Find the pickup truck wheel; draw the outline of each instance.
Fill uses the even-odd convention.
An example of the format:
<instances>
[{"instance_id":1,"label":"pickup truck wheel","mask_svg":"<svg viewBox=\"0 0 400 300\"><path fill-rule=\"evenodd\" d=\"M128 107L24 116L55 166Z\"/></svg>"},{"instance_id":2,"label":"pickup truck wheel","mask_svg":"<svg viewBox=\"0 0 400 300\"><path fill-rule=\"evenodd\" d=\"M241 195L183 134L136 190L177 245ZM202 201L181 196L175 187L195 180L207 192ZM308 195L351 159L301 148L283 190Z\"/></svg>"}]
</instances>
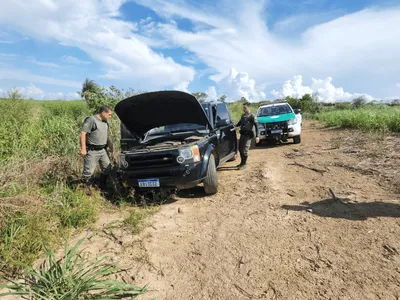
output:
<instances>
[{"instance_id":1,"label":"pickup truck wheel","mask_svg":"<svg viewBox=\"0 0 400 300\"><path fill-rule=\"evenodd\" d=\"M301 142L301 136L300 135L298 136L293 137L294 144L300 144Z\"/></svg>"},{"instance_id":2,"label":"pickup truck wheel","mask_svg":"<svg viewBox=\"0 0 400 300\"><path fill-rule=\"evenodd\" d=\"M209 195L217 193L218 189L218 180L217 176L216 165L214 155L211 154L209 159L207 173L206 177L204 181L204 189L206 194Z\"/></svg>"}]
</instances>

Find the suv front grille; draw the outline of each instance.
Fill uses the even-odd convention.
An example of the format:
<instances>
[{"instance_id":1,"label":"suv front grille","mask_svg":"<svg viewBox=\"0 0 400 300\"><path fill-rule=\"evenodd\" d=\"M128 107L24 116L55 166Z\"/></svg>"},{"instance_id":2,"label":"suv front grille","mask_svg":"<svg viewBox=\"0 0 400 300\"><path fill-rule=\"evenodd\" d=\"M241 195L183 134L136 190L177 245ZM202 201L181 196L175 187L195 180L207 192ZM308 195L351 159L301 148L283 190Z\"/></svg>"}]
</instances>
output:
<instances>
[{"instance_id":1,"label":"suv front grille","mask_svg":"<svg viewBox=\"0 0 400 300\"><path fill-rule=\"evenodd\" d=\"M286 129L287 131L288 126L286 121L281 122L267 123L263 124L266 130L277 129Z\"/></svg>"},{"instance_id":2,"label":"suv front grille","mask_svg":"<svg viewBox=\"0 0 400 300\"><path fill-rule=\"evenodd\" d=\"M176 160L174 155L170 154L157 154L151 153L153 154L134 156L136 155L129 156L128 154L126 157L126 161L127 161L129 165L129 169L141 169L161 167L171 167L175 165L176 165Z\"/></svg>"}]
</instances>

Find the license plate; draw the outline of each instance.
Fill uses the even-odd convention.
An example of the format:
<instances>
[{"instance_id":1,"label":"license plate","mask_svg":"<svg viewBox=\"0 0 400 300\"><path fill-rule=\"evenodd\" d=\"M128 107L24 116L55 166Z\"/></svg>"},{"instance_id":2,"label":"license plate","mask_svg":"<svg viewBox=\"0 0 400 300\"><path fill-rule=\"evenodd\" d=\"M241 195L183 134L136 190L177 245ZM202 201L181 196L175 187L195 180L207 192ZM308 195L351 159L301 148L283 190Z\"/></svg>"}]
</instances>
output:
<instances>
[{"instance_id":1,"label":"license plate","mask_svg":"<svg viewBox=\"0 0 400 300\"><path fill-rule=\"evenodd\" d=\"M282 134L283 131L280 129L276 130L271 130L271 134Z\"/></svg>"},{"instance_id":2,"label":"license plate","mask_svg":"<svg viewBox=\"0 0 400 300\"><path fill-rule=\"evenodd\" d=\"M145 188L160 187L160 184L159 179L148 179L144 180L138 180L138 183L139 187Z\"/></svg>"}]
</instances>

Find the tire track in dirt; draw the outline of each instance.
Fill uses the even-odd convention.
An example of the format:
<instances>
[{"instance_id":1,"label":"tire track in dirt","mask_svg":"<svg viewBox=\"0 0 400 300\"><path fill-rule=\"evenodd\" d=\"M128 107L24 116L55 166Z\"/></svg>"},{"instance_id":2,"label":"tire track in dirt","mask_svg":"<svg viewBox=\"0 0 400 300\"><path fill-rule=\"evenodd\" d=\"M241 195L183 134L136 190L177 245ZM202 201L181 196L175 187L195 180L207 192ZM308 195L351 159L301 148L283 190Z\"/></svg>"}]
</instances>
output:
<instances>
[{"instance_id":1,"label":"tire track in dirt","mask_svg":"<svg viewBox=\"0 0 400 300\"><path fill-rule=\"evenodd\" d=\"M153 267L141 269L136 278L138 284L150 283L150 290L142 299L396 299L400 294L400 268L398 255L386 253L383 245L389 245L395 249L400 249L398 238L400 225L399 218L387 216L368 218L369 211L359 210L355 204L371 203L380 201L398 206L398 199L381 188L373 177L360 175L341 168L328 167L328 172L323 174L296 166L287 166L295 160L307 165L323 169L332 161L344 161L352 159L341 153L323 150L329 148L329 131L306 127L302 144L255 149L251 151L248 168L243 171L222 171L218 173L221 186L220 192L212 197L178 198L177 202L166 206L153 219L152 226L146 230L144 244ZM352 207L341 203L325 203L320 201L329 199L328 187L332 188L341 197L348 197ZM368 216L366 220L357 220L358 215Z\"/></svg>"}]
</instances>

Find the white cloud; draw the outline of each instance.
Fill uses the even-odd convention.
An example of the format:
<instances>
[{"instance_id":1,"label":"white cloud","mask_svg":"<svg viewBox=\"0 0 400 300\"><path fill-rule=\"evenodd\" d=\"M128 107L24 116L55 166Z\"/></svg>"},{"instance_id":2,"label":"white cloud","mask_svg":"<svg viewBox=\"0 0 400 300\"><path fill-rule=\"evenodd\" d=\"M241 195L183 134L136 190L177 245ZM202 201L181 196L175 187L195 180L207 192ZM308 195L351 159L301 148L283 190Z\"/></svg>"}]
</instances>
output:
<instances>
[{"instance_id":1,"label":"white cloud","mask_svg":"<svg viewBox=\"0 0 400 300\"><path fill-rule=\"evenodd\" d=\"M188 93L190 93L189 89L188 88L188 87L190 83L189 81L184 81L178 84L173 87L174 90L180 91Z\"/></svg>"},{"instance_id":2,"label":"white cloud","mask_svg":"<svg viewBox=\"0 0 400 300\"><path fill-rule=\"evenodd\" d=\"M33 57L28 57L16 54L10 53L0 53L0 60L14 61L15 60L20 59L18 60L23 60L26 62L32 63L41 66L55 68L59 68L60 66L56 64L47 62L40 61Z\"/></svg>"},{"instance_id":3,"label":"white cloud","mask_svg":"<svg viewBox=\"0 0 400 300\"><path fill-rule=\"evenodd\" d=\"M43 98L45 94L42 90L31 83L29 86L25 87L21 87L15 88L26 98L38 98L42 99Z\"/></svg>"},{"instance_id":4,"label":"white cloud","mask_svg":"<svg viewBox=\"0 0 400 300\"><path fill-rule=\"evenodd\" d=\"M20 56L15 54L9 53L0 53L0 60L14 60L18 58Z\"/></svg>"},{"instance_id":5,"label":"white cloud","mask_svg":"<svg viewBox=\"0 0 400 300\"><path fill-rule=\"evenodd\" d=\"M239 72L232 68L228 76L222 79L218 83L218 88L221 95L223 94L227 96L227 100L230 101L240 100L243 97L252 102L264 100L266 96L262 88L256 86L255 80L249 77L249 74L245 72Z\"/></svg>"},{"instance_id":6,"label":"white cloud","mask_svg":"<svg viewBox=\"0 0 400 300\"><path fill-rule=\"evenodd\" d=\"M75 88L81 88L81 82L66 80L62 80L50 77L37 75L33 74L26 70L14 68L13 69L7 68L0 68L0 79L7 80L13 80L30 82L37 83L55 85L68 87Z\"/></svg>"},{"instance_id":7,"label":"white cloud","mask_svg":"<svg viewBox=\"0 0 400 300\"><path fill-rule=\"evenodd\" d=\"M60 68L60 66L56 64L47 62L39 61L34 58L27 58L26 61L40 66L54 68Z\"/></svg>"},{"instance_id":8,"label":"white cloud","mask_svg":"<svg viewBox=\"0 0 400 300\"><path fill-rule=\"evenodd\" d=\"M199 64L200 60L199 62L199 59L194 55L183 56L183 61L184 61L189 64L194 65Z\"/></svg>"},{"instance_id":9,"label":"white cloud","mask_svg":"<svg viewBox=\"0 0 400 300\"><path fill-rule=\"evenodd\" d=\"M62 61L70 64L83 65L87 65L92 63L93 62L81 60L75 57L71 56L62 56L61 59Z\"/></svg>"},{"instance_id":10,"label":"white cloud","mask_svg":"<svg viewBox=\"0 0 400 300\"><path fill-rule=\"evenodd\" d=\"M27 40L27 38L25 37L21 37L11 36L9 33L5 32L0 32L0 44L14 44L20 41Z\"/></svg>"},{"instance_id":11,"label":"white cloud","mask_svg":"<svg viewBox=\"0 0 400 300\"><path fill-rule=\"evenodd\" d=\"M217 6L212 9L204 4L191 4L186 1L134 0L155 11L164 18L174 18L179 22L180 18L186 18L195 23L201 23L207 26L185 30L170 22L157 25L157 33L151 36L159 45L162 41L170 47L181 47L193 53L203 62L215 71L215 75L210 78L217 81L229 75L228 70L233 67L238 70L244 70L259 83L278 83L296 74L302 74L307 77L325 78L328 74L346 84L345 88L363 87L370 93L386 91L384 82L379 82L382 78L391 79L397 78L400 68L400 57L396 54L400 52L400 31L392 28L400 28L400 7L371 8L335 18L340 12L323 15L319 23L311 27L307 19L313 17L310 15L297 17L278 23L277 27L292 26L301 22L303 29L296 37L289 38L275 33L268 28L265 22L265 5L269 1L236 1L234 7L226 1L217 2ZM365 57L369 59L365 64Z\"/></svg>"},{"instance_id":12,"label":"white cloud","mask_svg":"<svg viewBox=\"0 0 400 300\"><path fill-rule=\"evenodd\" d=\"M18 90L23 97L27 99L44 100L74 100L81 99L80 95L77 93L71 93L53 92L47 93L32 83L25 87L17 87L14 89ZM0 89L0 94L6 96L6 90Z\"/></svg>"},{"instance_id":13,"label":"white cloud","mask_svg":"<svg viewBox=\"0 0 400 300\"><path fill-rule=\"evenodd\" d=\"M351 101L358 97L363 97L366 101L371 101L375 99L371 96L366 94L357 94L359 93L352 94L345 92L342 87L336 88L332 83L332 78L328 77L325 79L318 79L312 78L312 82L311 86L303 86L303 80L301 75L293 76L293 80L286 80L279 91L274 90L270 93L277 98L283 98L287 96L296 98L300 98L306 94L314 95L320 102L325 102L329 103L334 102Z\"/></svg>"},{"instance_id":14,"label":"white cloud","mask_svg":"<svg viewBox=\"0 0 400 300\"><path fill-rule=\"evenodd\" d=\"M298 98L302 97L305 94L312 94L313 90L309 87L305 86L302 85L302 76L300 75L296 75L298 76L294 76L293 80L294 81L288 80L283 83L281 91L276 91L274 90L270 93L274 96L278 98L283 98L287 96Z\"/></svg>"},{"instance_id":15,"label":"white cloud","mask_svg":"<svg viewBox=\"0 0 400 300\"><path fill-rule=\"evenodd\" d=\"M133 23L120 18L119 8L128 0L116 0L56 1L48 0L33 4L21 0L5 1L0 12L0 24L33 38L48 41L57 41L62 45L80 48L105 67L102 77L129 84L141 89L161 88L174 86L194 80L195 73L192 67L182 66L171 59L155 52L150 48L181 48L193 54L190 64L197 60L213 70L212 79L218 82L227 77L231 68L246 71L249 77L260 85L254 98L260 97L260 90L267 84L280 83L296 74L301 74L307 78L326 78L328 75L345 84L344 89L364 90L370 94L385 93L394 95L396 87L392 84L387 88L388 83L398 79L400 67L400 31L393 28L400 28L400 6L376 7L337 17L341 11L320 14L317 21L309 22L316 15L295 15L267 26L266 16L269 0L237 0L234 5L225 0L217 1L210 4L184 0L169 1L157 0L133 0L156 12L165 21L157 22L152 17ZM291 32L294 27L299 33L294 37L283 36L281 32ZM190 19L192 26L188 27L177 25L183 19Z\"/></svg>"},{"instance_id":16,"label":"white cloud","mask_svg":"<svg viewBox=\"0 0 400 300\"><path fill-rule=\"evenodd\" d=\"M47 41L57 40L61 45L80 48L104 66L105 72L101 77L120 81L129 84L134 84L141 89L159 88L176 85L183 81L192 81L195 73L192 68L183 66L175 62L170 58L157 54L138 38L134 32L135 24L121 20L119 10L125 0L89 0L81 1L69 0L56 2L51 0L32 3L24 1L9 1L3 4L0 13L0 25L6 25L16 31L36 39Z\"/></svg>"},{"instance_id":17,"label":"white cloud","mask_svg":"<svg viewBox=\"0 0 400 300\"><path fill-rule=\"evenodd\" d=\"M209 86L206 92L207 96L208 94L207 101L214 101L218 99L217 92L215 86Z\"/></svg>"}]
</instances>

